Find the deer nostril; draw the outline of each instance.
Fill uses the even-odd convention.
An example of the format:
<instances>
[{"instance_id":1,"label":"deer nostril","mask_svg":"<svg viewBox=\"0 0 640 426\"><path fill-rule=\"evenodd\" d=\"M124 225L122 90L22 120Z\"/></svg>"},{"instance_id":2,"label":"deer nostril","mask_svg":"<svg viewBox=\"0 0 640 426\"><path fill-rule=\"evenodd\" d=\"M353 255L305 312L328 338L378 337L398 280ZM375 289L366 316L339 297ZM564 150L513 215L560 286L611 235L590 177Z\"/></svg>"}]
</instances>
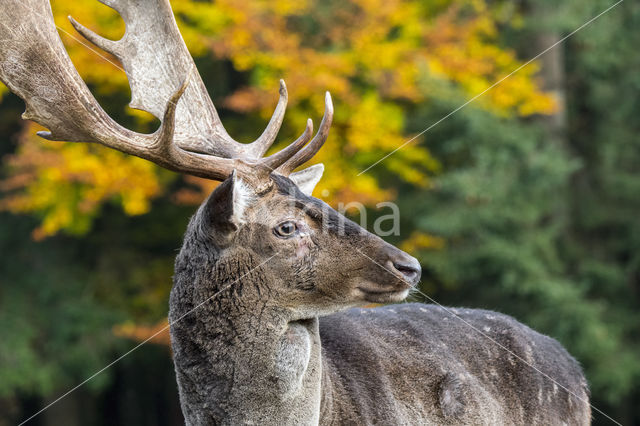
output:
<instances>
[{"instance_id":1,"label":"deer nostril","mask_svg":"<svg viewBox=\"0 0 640 426\"><path fill-rule=\"evenodd\" d=\"M386 258L384 262L384 268L397 277L403 279L407 284L412 285L417 284L421 276L421 266L417 259L391 245L386 245L385 250Z\"/></svg>"},{"instance_id":2,"label":"deer nostril","mask_svg":"<svg viewBox=\"0 0 640 426\"><path fill-rule=\"evenodd\" d=\"M420 275L421 271L420 265L417 261L409 263L409 262L392 261L393 267L404 276L407 280L412 282L417 281Z\"/></svg>"}]
</instances>

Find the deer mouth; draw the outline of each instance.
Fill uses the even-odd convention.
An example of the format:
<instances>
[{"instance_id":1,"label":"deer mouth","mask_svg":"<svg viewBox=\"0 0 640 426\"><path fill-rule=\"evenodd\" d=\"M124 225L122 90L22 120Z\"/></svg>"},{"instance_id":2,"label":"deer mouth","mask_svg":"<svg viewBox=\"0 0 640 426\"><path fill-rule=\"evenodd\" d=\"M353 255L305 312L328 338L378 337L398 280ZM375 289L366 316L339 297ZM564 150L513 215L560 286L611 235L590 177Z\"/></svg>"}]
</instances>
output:
<instances>
[{"instance_id":1,"label":"deer mouth","mask_svg":"<svg viewBox=\"0 0 640 426\"><path fill-rule=\"evenodd\" d=\"M405 299L409 292L409 288L395 289L386 290L380 289L373 289L361 287L356 287L362 295L366 302L375 303L380 303L399 302Z\"/></svg>"}]
</instances>

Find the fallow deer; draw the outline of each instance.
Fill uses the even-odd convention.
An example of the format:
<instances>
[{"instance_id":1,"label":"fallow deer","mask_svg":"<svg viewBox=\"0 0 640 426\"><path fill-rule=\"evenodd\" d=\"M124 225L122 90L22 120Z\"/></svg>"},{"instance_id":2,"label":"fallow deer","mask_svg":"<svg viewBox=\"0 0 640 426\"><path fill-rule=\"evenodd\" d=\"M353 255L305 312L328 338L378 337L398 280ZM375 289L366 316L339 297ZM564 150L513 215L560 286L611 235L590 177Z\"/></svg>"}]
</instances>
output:
<instances>
[{"instance_id":1,"label":"fallow deer","mask_svg":"<svg viewBox=\"0 0 640 426\"><path fill-rule=\"evenodd\" d=\"M323 172L321 164L293 173L316 153L327 137L333 114L331 99L327 93L324 118L314 138L310 121L301 137L279 152L263 157L279 131L287 101L287 89L281 83L279 103L264 133L252 144L237 143L226 133L177 28L168 0L100 0L120 13L126 24L126 33L118 42L102 38L71 19L73 26L90 41L119 59L127 73L132 91L131 106L149 112L162 121L154 134L139 134L120 126L104 112L76 71L58 35L48 0L2 0L0 11L0 79L27 103L24 116L50 129L39 134L46 139L96 143L147 159L177 172L223 181L192 217L177 259L169 313L176 374L183 414L188 425L243 424L589 424L590 416L588 389L579 365L559 344L504 315L483 310L452 310L433 305L403 304L371 309L356 308L365 303L400 302L419 281L421 270L417 260L353 223L310 194Z\"/></svg>"}]
</instances>

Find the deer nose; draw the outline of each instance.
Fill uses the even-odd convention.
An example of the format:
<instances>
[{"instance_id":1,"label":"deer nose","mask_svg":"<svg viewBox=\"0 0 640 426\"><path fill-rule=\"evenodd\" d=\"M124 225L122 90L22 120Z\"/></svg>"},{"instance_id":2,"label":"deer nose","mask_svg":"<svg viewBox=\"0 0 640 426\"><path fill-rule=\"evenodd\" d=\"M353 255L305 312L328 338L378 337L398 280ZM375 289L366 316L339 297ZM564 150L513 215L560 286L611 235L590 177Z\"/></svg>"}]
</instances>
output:
<instances>
[{"instance_id":1,"label":"deer nose","mask_svg":"<svg viewBox=\"0 0 640 426\"><path fill-rule=\"evenodd\" d=\"M387 262L387 266L392 272L397 272L404 277L404 279L412 285L415 285L419 280L421 276L421 266L417 259L403 252L399 251L400 252L391 256Z\"/></svg>"}]
</instances>

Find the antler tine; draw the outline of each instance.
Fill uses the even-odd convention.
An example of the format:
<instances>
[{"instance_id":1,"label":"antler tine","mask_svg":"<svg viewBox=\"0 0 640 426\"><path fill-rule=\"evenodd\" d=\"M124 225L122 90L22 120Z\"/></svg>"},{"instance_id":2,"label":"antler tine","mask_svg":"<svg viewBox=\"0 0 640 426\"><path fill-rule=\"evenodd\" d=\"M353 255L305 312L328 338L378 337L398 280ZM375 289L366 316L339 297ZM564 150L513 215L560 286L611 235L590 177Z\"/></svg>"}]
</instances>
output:
<instances>
[{"instance_id":1,"label":"antler tine","mask_svg":"<svg viewBox=\"0 0 640 426\"><path fill-rule=\"evenodd\" d=\"M71 16L66 16L76 31L82 35L85 38L98 47L105 51L113 54L117 56L120 52L119 45L116 41L110 40L101 36L90 30L78 22Z\"/></svg>"},{"instance_id":2,"label":"antler tine","mask_svg":"<svg viewBox=\"0 0 640 426\"><path fill-rule=\"evenodd\" d=\"M190 68L188 73L178 90L169 98L162 121L163 125L159 130L159 136L156 143L159 149L164 152L172 153L175 147L173 140L175 129L175 114L179 100L180 100L191 80L195 66Z\"/></svg>"},{"instance_id":3,"label":"antler tine","mask_svg":"<svg viewBox=\"0 0 640 426\"><path fill-rule=\"evenodd\" d=\"M329 92L326 92L325 97L325 109L323 118L317 133L311 142L278 168L277 173L287 176L299 166L310 160L319 150L327 140L333 117L333 106L331 96Z\"/></svg>"},{"instance_id":4,"label":"antler tine","mask_svg":"<svg viewBox=\"0 0 640 426\"><path fill-rule=\"evenodd\" d=\"M308 119L306 127L302 135L287 147L280 151L264 159L260 162L270 170L268 171L274 171L292 157L297 154L306 143L310 140L313 133L313 123L311 119Z\"/></svg>"},{"instance_id":5,"label":"antler tine","mask_svg":"<svg viewBox=\"0 0 640 426\"><path fill-rule=\"evenodd\" d=\"M288 94L286 85L283 79L278 80L280 84L279 91L280 96L278 103L270 120L267 126L259 138L250 145L256 158L261 158L273 143L280 129L284 117L288 99Z\"/></svg>"}]
</instances>

